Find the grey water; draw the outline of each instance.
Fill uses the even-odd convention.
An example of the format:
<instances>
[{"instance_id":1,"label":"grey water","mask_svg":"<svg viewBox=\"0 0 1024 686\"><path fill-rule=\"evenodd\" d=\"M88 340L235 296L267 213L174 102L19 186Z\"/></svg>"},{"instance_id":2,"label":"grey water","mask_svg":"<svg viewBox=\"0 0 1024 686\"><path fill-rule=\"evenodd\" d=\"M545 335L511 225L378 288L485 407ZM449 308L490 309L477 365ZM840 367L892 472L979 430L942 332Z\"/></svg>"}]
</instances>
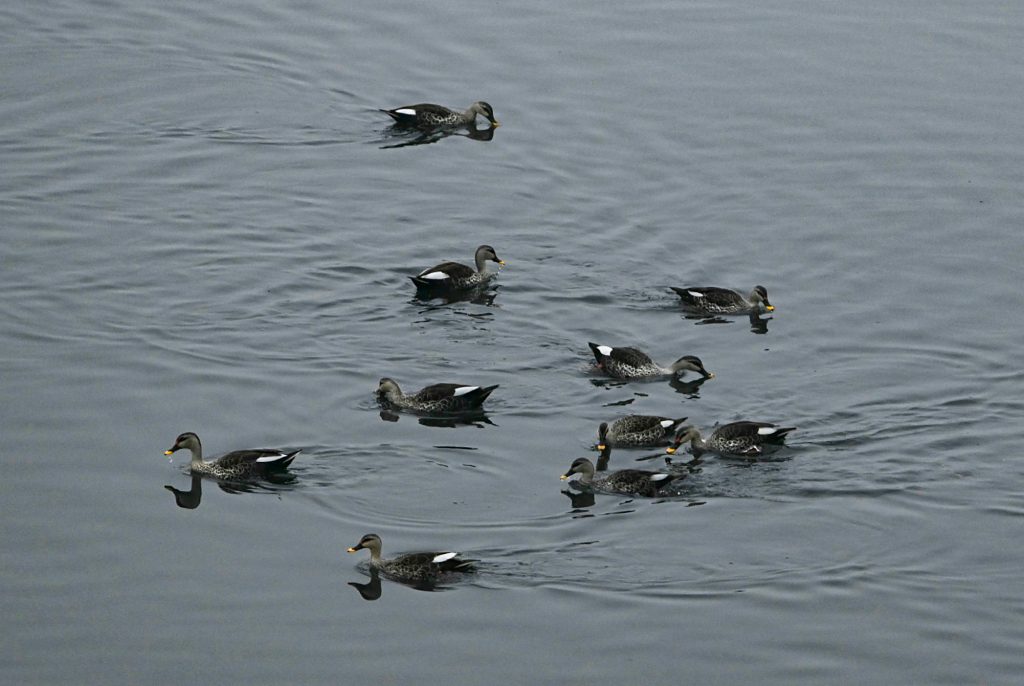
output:
<instances>
[{"instance_id":1,"label":"grey water","mask_svg":"<svg viewBox=\"0 0 1024 686\"><path fill-rule=\"evenodd\" d=\"M1022 387L1024 4L1008 2L538 2L82 2L8 3L0 12L0 431L2 532L0 678L5 683L589 683L1020 683L1024 662ZM574 495L559 478L575 457L592 456L598 423L630 412L684 417L701 427L750 418L799 427L772 461L707 460L668 498ZM368 531L381 534L385 552L455 550L480 561L480 573L431 593L381 578L374 593L364 557L344 552ZM185 457L162 455L181 431L197 431L209 455L250 447L302 448L287 480L236 486L189 478ZM448 424L380 413L372 392L383 375L411 390L434 382L497 384L484 421ZM450 303L418 300L407 277L444 259L469 262L477 245L490 242L507 263L487 297ZM662 364L695 353L717 377L704 383L606 383L594 369L587 342L643 347ZM462 109L478 99L491 103L502 126L489 135L415 136L394 131L379 109L429 101ZM668 286L715 285L746 290L763 283L777 309L765 321L688 319ZM610 468L661 466L658 450L615 450Z\"/></svg>"}]
</instances>

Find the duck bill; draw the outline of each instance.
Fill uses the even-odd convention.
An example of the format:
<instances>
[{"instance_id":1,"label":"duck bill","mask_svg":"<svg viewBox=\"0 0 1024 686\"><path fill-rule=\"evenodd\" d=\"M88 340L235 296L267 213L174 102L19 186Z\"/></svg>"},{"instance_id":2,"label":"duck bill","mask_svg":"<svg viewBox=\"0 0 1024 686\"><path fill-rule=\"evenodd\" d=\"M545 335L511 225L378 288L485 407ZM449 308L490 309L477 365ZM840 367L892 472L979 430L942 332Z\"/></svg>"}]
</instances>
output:
<instances>
[{"instance_id":1,"label":"duck bill","mask_svg":"<svg viewBox=\"0 0 1024 686\"><path fill-rule=\"evenodd\" d=\"M174 452L174 450L170 449L166 450L165 450L163 454L169 456L173 454Z\"/></svg>"},{"instance_id":2,"label":"duck bill","mask_svg":"<svg viewBox=\"0 0 1024 686\"><path fill-rule=\"evenodd\" d=\"M356 547L350 547L345 551L348 553L354 553L358 552L358 548Z\"/></svg>"},{"instance_id":3,"label":"duck bill","mask_svg":"<svg viewBox=\"0 0 1024 686\"><path fill-rule=\"evenodd\" d=\"M766 305L765 308L767 312L773 312L775 309L775 307L771 305Z\"/></svg>"},{"instance_id":4,"label":"duck bill","mask_svg":"<svg viewBox=\"0 0 1024 686\"><path fill-rule=\"evenodd\" d=\"M564 481L569 479L571 475L569 474L564 474L559 477L559 479Z\"/></svg>"},{"instance_id":5,"label":"duck bill","mask_svg":"<svg viewBox=\"0 0 1024 686\"><path fill-rule=\"evenodd\" d=\"M607 447L605 444L598 444L596 447L597 450L601 452L605 451Z\"/></svg>"},{"instance_id":6,"label":"duck bill","mask_svg":"<svg viewBox=\"0 0 1024 686\"><path fill-rule=\"evenodd\" d=\"M677 451L676 447L669 446L671 447L666 448L666 453L672 455Z\"/></svg>"}]
</instances>

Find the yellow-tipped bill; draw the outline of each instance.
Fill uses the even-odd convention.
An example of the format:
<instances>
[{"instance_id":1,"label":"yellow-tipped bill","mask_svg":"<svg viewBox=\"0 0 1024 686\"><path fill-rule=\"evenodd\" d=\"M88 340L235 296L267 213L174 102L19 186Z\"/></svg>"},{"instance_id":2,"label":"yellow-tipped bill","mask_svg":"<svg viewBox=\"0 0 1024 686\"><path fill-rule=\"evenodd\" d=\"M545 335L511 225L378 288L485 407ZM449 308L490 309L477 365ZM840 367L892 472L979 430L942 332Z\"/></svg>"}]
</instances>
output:
<instances>
[{"instance_id":1,"label":"yellow-tipped bill","mask_svg":"<svg viewBox=\"0 0 1024 686\"><path fill-rule=\"evenodd\" d=\"M598 444L596 447L597 450L603 452L606 448L607 446L603 444Z\"/></svg>"},{"instance_id":2,"label":"yellow-tipped bill","mask_svg":"<svg viewBox=\"0 0 1024 686\"><path fill-rule=\"evenodd\" d=\"M174 451L170 450L165 450L163 454L169 456L173 454Z\"/></svg>"},{"instance_id":3,"label":"yellow-tipped bill","mask_svg":"<svg viewBox=\"0 0 1024 686\"><path fill-rule=\"evenodd\" d=\"M669 447L667 448L666 449L666 453L671 455L675 453L677 449L674 447Z\"/></svg>"},{"instance_id":4,"label":"yellow-tipped bill","mask_svg":"<svg viewBox=\"0 0 1024 686\"><path fill-rule=\"evenodd\" d=\"M499 127L501 125L499 121L498 120L494 120L492 126L495 128Z\"/></svg>"},{"instance_id":5,"label":"yellow-tipped bill","mask_svg":"<svg viewBox=\"0 0 1024 686\"><path fill-rule=\"evenodd\" d=\"M568 480L570 477L567 475L563 475L565 474L561 475L560 476L560 480Z\"/></svg>"},{"instance_id":6,"label":"yellow-tipped bill","mask_svg":"<svg viewBox=\"0 0 1024 686\"><path fill-rule=\"evenodd\" d=\"M708 378L711 379L711 378L715 378L715 374L711 372L708 373Z\"/></svg>"},{"instance_id":7,"label":"yellow-tipped bill","mask_svg":"<svg viewBox=\"0 0 1024 686\"><path fill-rule=\"evenodd\" d=\"M354 553L358 552L354 547L350 547L346 549L348 553Z\"/></svg>"},{"instance_id":8,"label":"yellow-tipped bill","mask_svg":"<svg viewBox=\"0 0 1024 686\"><path fill-rule=\"evenodd\" d=\"M771 305L767 305L766 307L766 311L769 312L773 312L775 309L775 307Z\"/></svg>"}]
</instances>

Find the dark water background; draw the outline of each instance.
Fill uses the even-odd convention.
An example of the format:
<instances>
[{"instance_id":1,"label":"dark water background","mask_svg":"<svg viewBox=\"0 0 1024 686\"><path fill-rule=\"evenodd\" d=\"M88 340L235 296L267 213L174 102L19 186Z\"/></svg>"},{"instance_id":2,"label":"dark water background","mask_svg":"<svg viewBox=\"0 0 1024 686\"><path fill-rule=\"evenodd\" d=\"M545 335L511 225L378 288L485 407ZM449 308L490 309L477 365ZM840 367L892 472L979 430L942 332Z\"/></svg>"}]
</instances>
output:
<instances>
[{"instance_id":1,"label":"dark water background","mask_svg":"<svg viewBox=\"0 0 1024 686\"><path fill-rule=\"evenodd\" d=\"M0 338L3 563L0 678L5 683L638 683L1020 683L1024 638L1021 290L1024 168L1024 5L1012 2L446 2L16 2L0 10ZM709 460L673 500L604 497L575 508L557 477L595 442L597 423L629 411L684 416L704 427L745 417L798 425L784 459L751 465ZM160 455L183 430L198 431L209 454L256 446L302 447L292 482L232 494L205 480L199 508L179 510L164 485L189 488L184 457ZM381 534L386 552L451 547L484 561L480 576L443 592L425 593L386 580L372 603L347 584L369 580L348 547L369 530ZM431 382L498 383L487 424L429 427L410 416L382 422L371 393L385 374L413 389ZM695 391L663 384L603 385L589 369L588 341L642 346L664 363L691 352L719 375ZM378 108L427 101L461 107L487 99L503 124L489 142L454 136L423 146L390 134ZM486 241L508 262L491 303L417 302L406 276L445 258L466 261ZM668 285L767 286L777 311L762 334L743 320L705 326L682 316ZM647 451L616 451L612 467L630 466Z\"/></svg>"}]
</instances>

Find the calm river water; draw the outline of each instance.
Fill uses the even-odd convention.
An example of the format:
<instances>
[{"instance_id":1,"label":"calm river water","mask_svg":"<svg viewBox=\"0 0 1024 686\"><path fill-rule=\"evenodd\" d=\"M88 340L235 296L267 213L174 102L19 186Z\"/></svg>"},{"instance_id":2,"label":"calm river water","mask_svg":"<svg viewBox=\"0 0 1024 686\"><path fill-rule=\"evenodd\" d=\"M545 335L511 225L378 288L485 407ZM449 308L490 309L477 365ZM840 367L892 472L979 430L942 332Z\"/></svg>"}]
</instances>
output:
<instances>
[{"instance_id":1,"label":"calm river water","mask_svg":"<svg viewBox=\"0 0 1024 686\"><path fill-rule=\"evenodd\" d=\"M1024 4L1012 2L540 2L183 2L13 2L0 11L0 342L3 566L0 570L0 682L12 684L344 683L561 684L1019 684L1024 666L1024 461L1021 450L1024 241ZM631 412L686 417L703 428L746 417L799 426L777 459L751 464L711 458L669 498L568 498L558 477L575 457L593 454L597 423ZM254 446L302 448L289 480L238 489L204 479L179 508L165 486L190 489L185 457L161 453L185 430L197 431L210 455ZM364 556L344 554L367 531L381 534L386 552L451 548L482 561L479 575L434 593L387 581L370 589ZM498 384L485 421L449 426L381 415L373 394L382 375L413 389L435 382ZM695 353L717 377L703 384L609 384L594 372L587 342L643 347L662 363ZM450 303L417 300L407 276L447 258L469 263L476 245L490 242L507 264L488 298ZM460 108L486 99L503 125L487 137L422 140L394 132L377 108L429 101ZM744 318L708 323L685 317L669 285L766 286L777 311L756 327ZM611 468L661 464L657 451L617 450Z\"/></svg>"}]
</instances>

